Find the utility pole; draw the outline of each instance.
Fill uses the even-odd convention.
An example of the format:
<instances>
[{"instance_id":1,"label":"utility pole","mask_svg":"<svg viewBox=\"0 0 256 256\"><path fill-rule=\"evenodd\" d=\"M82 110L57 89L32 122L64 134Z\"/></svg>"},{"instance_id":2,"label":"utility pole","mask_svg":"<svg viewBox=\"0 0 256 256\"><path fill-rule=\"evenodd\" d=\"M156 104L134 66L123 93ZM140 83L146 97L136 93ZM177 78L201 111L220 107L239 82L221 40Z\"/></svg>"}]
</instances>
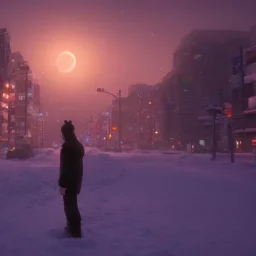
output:
<instances>
[{"instance_id":1,"label":"utility pole","mask_svg":"<svg viewBox=\"0 0 256 256\"><path fill-rule=\"evenodd\" d=\"M216 160L217 143L216 128L216 123L217 115L222 113L223 109L224 108L215 105L211 105L207 107L206 110L212 117L213 122L213 126L212 141L212 159L213 161Z\"/></svg>"},{"instance_id":2,"label":"utility pole","mask_svg":"<svg viewBox=\"0 0 256 256\"><path fill-rule=\"evenodd\" d=\"M231 163L234 163L235 159L235 154L234 156L235 150L234 139L232 123L232 106L231 104L228 104L224 105L224 112L227 118L227 128L228 144L228 148L230 153Z\"/></svg>"},{"instance_id":3,"label":"utility pole","mask_svg":"<svg viewBox=\"0 0 256 256\"><path fill-rule=\"evenodd\" d=\"M120 89L118 93L118 97L119 113L119 124L118 131L119 137L118 135L119 139L119 150L121 153L122 149L122 98L121 91Z\"/></svg>"},{"instance_id":4,"label":"utility pole","mask_svg":"<svg viewBox=\"0 0 256 256\"><path fill-rule=\"evenodd\" d=\"M212 144L212 159L213 161L216 160L216 150L217 146L216 133L216 123L217 111L215 110L213 110L213 115L212 113L213 119L213 129Z\"/></svg>"},{"instance_id":5,"label":"utility pole","mask_svg":"<svg viewBox=\"0 0 256 256\"><path fill-rule=\"evenodd\" d=\"M40 99L39 111L40 115L40 126L41 130L40 139L40 147L43 148L43 144L45 143L43 143L44 133L44 117L42 112L43 108L43 103Z\"/></svg>"},{"instance_id":6,"label":"utility pole","mask_svg":"<svg viewBox=\"0 0 256 256\"><path fill-rule=\"evenodd\" d=\"M105 138L106 141L105 142L106 150L108 150L108 133L106 131L106 140Z\"/></svg>"},{"instance_id":7,"label":"utility pole","mask_svg":"<svg viewBox=\"0 0 256 256\"><path fill-rule=\"evenodd\" d=\"M108 126L108 116L105 116L105 121L104 119L105 125L105 130L106 128L105 135L105 140L106 152L108 149L108 133L109 135Z\"/></svg>"},{"instance_id":8,"label":"utility pole","mask_svg":"<svg viewBox=\"0 0 256 256\"><path fill-rule=\"evenodd\" d=\"M244 50L242 46L240 46L240 66L241 82L241 88L242 104L242 111L244 111L246 107L245 105L244 94L244 78L245 74L244 73Z\"/></svg>"},{"instance_id":9,"label":"utility pole","mask_svg":"<svg viewBox=\"0 0 256 256\"><path fill-rule=\"evenodd\" d=\"M25 113L24 128L24 134L26 137L27 133L27 123L28 107L28 67L26 63L25 79Z\"/></svg>"},{"instance_id":10,"label":"utility pole","mask_svg":"<svg viewBox=\"0 0 256 256\"><path fill-rule=\"evenodd\" d=\"M41 123L42 121L42 125L41 138L41 148L45 147L44 146L44 120L42 117Z\"/></svg>"},{"instance_id":11,"label":"utility pole","mask_svg":"<svg viewBox=\"0 0 256 256\"><path fill-rule=\"evenodd\" d=\"M228 141L230 153L231 161L231 163L234 163L235 159L234 158L234 144L233 131L231 121L229 118L228 123L228 127L227 125L228 131Z\"/></svg>"},{"instance_id":12,"label":"utility pole","mask_svg":"<svg viewBox=\"0 0 256 256\"><path fill-rule=\"evenodd\" d=\"M105 93L110 95L116 99L118 100L118 121L119 125L118 130L118 146L120 153L122 150L122 97L121 90L119 90L118 95L111 93L107 91L103 88L97 88L97 92Z\"/></svg>"},{"instance_id":13,"label":"utility pole","mask_svg":"<svg viewBox=\"0 0 256 256\"><path fill-rule=\"evenodd\" d=\"M147 104L149 104L149 110L150 126L150 149L153 149L153 123L152 108L152 103L151 101Z\"/></svg>"},{"instance_id":14,"label":"utility pole","mask_svg":"<svg viewBox=\"0 0 256 256\"><path fill-rule=\"evenodd\" d=\"M5 86L8 91L8 144L9 148L10 148L15 145L12 145L13 140L12 136L13 132L15 129L12 125L12 116L14 115L15 105L14 99L13 96L15 92L13 85L11 85L11 79L13 78L15 78L10 76L6 85Z\"/></svg>"},{"instance_id":15,"label":"utility pole","mask_svg":"<svg viewBox=\"0 0 256 256\"><path fill-rule=\"evenodd\" d=\"M11 144L11 108L12 110L11 105L11 92L10 94L11 90L11 80L9 77L8 81L8 85L7 86L9 98L8 101L8 146L10 150Z\"/></svg>"}]
</instances>

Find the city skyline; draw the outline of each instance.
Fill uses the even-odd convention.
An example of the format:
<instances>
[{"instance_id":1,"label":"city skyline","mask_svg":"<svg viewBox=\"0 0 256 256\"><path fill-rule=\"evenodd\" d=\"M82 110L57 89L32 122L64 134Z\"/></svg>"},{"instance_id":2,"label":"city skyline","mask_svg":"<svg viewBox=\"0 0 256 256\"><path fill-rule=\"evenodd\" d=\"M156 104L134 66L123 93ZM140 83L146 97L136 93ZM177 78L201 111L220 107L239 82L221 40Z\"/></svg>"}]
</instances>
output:
<instances>
[{"instance_id":1,"label":"city skyline","mask_svg":"<svg viewBox=\"0 0 256 256\"><path fill-rule=\"evenodd\" d=\"M73 119L82 130L83 121L91 114L111 104L111 97L97 94L96 87L103 87L114 93L121 89L123 96L127 95L127 85L140 83L154 85L160 82L166 74L172 70L173 53L183 37L195 29L223 29L248 30L255 22L252 13L253 5L241 5L241 1L232 2L232 6L227 3L223 4L194 1L194 5L185 1L180 2L170 1L142 1L138 4L133 1L105 1L71 1L53 1L47 5L26 0L22 3L14 0L1 6L0 14L2 18L2 26L7 28L11 35L11 45L12 51L20 51L30 66L34 75L39 78L42 89L42 97L44 101L44 111L50 113L51 120ZM78 62L73 72L66 74L60 73L55 65L57 56L61 51L69 51L75 54ZM83 109L83 114L81 117L81 109Z\"/></svg>"}]
</instances>

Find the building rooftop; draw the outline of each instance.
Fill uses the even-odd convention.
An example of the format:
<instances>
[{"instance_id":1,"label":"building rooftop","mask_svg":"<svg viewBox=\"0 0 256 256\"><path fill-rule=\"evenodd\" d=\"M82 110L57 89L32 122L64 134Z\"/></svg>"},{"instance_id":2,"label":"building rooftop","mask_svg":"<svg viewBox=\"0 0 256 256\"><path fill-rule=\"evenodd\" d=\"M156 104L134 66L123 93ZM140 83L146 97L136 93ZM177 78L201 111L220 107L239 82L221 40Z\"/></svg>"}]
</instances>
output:
<instances>
[{"instance_id":1,"label":"building rooftop","mask_svg":"<svg viewBox=\"0 0 256 256\"><path fill-rule=\"evenodd\" d=\"M231 30L211 29L206 30L202 29L197 29L192 31L186 35L181 39L180 43L175 52L176 52L184 48L191 46L191 44L201 42L207 42L218 43L224 42L233 38L235 39L238 38L249 38L249 31L237 30Z\"/></svg>"},{"instance_id":2,"label":"building rooftop","mask_svg":"<svg viewBox=\"0 0 256 256\"><path fill-rule=\"evenodd\" d=\"M5 28L0 28L0 34L4 34L8 33L7 29Z\"/></svg>"},{"instance_id":3,"label":"building rooftop","mask_svg":"<svg viewBox=\"0 0 256 256\"><path fill-rule=\"evenodd\" d=\"M20 61L24 61L24 59L21 53L19 52L14 52L12 53L11 54L11 58L13 62Z\"/></svg>"}]
</instances>

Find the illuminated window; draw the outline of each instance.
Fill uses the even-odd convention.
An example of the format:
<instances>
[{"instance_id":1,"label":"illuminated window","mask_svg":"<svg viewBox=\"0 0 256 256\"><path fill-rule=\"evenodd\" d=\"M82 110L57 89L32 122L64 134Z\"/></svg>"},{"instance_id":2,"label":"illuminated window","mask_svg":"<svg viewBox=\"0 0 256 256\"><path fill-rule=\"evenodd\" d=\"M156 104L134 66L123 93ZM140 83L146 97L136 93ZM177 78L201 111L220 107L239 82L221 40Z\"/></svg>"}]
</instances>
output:
<instances>
[{"instance_id":1,"label":"illuminated window","mask_svg":"<svg viewBox=\"0 0 256 256\"><path fill-rule=\"evenodd\" d=\"M18 99L22 101L23 100L25 100L25 93L19 93L18 95Z\"/></svg>"}]
</instances>

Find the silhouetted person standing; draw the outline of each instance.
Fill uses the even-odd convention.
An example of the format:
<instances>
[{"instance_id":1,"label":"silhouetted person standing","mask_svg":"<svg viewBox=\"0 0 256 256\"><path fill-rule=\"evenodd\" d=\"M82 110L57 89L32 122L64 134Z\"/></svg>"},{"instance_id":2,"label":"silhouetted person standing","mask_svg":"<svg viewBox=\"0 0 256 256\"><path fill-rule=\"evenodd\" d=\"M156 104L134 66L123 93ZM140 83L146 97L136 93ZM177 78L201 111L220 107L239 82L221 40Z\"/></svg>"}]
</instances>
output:
<instances>
[{"instance_id":1,"label":"silhouetted person standing","mask_svg":"<svg viewBox=\"0 0 256 256\"><path fill-rule=\"evenodd\" d=\"M80 142L77 139L74 132L75 130L74 126L71 121L65 121L61 129L64 141L61 151L60 156L60 175L59 180L60 194L63 195L64 209L67 221L66 231L70 234L71 237L76 237L78 238L82 236L81 227L81 217L78 206L77 196L80 192L82 183L83 173L83 166L84 148Z\"/></svg>"}]
</instances>

